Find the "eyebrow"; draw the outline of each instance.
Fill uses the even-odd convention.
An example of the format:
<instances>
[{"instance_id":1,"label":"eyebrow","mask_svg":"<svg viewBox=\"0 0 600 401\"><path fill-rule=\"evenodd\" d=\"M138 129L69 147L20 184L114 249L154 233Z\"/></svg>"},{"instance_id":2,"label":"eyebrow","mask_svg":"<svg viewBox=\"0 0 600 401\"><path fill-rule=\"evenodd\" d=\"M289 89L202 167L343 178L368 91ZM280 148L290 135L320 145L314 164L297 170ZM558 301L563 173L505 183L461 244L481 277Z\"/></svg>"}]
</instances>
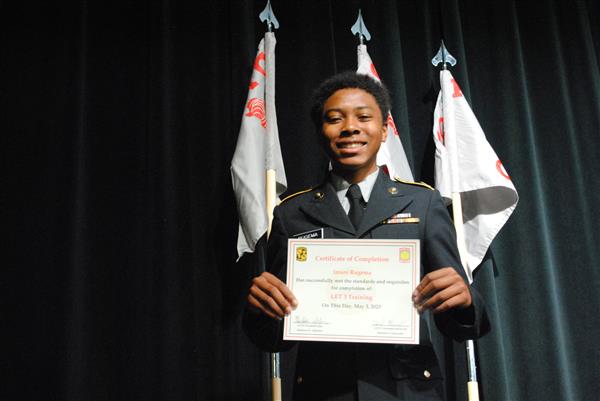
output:
<instances>
[{"instance_id":1,"label":"eyebrow","mask_svg":"<svg viewBox=\"0 0 600 401\"><path fill-rule=\"evenodd\" d=\"M324 110L324 113L333 112L333 111L342 112L342 109L338 108L332 108ZM360 106L353 108L353 110L373 109L372 107L368 106Z\"/></svg>"}]
</instances>

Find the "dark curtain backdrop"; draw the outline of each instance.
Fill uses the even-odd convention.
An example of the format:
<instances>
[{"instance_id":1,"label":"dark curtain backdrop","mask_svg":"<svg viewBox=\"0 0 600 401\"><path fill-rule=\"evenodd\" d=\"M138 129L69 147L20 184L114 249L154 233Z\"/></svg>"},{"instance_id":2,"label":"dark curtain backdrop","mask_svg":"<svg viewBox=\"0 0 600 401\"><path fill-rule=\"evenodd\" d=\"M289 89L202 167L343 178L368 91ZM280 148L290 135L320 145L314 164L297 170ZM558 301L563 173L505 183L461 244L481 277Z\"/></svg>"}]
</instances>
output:
<instances>
[{"instance_id":1,"label":"dark curtain backdrop","mask_svg":"<svg viewBox=\"0 0 600 401\"><path fill-rule=\"evenodd\" d=\"M0 206L4 236L1 275L0 400L259 400L266 391L264 357L248 341L240 330L240 315L257 257L251 256L236 264L237 216L231 188L229 167L235 146L256 47L265 29L258 19L265 1L91 1L0 2L0 131L3 173ZM395 1L272 1L281 26L277 33L277 108L280 134L290 193L321 181L327 165L308 120L309 94L319 81L337 71L356 68L356 39L349 33L360 6L372 37L367 48L394 98L393 113L416 178L433 184L432 110L439 86L438 71L429 63L443 37L459 64L452 70L492 144L511 175L521 197L517 209L495 241L474 282L487 299L494 331L478 342L482 400L594 400L600 392L600 286L599 213L594 209L600 201L600 5L596 0L486 1L431 0ZM463 349L448 343L449 355L457 360L456 372L449 372L448 387L453 398L465 399Z\"/></svg>"}]
</instances>

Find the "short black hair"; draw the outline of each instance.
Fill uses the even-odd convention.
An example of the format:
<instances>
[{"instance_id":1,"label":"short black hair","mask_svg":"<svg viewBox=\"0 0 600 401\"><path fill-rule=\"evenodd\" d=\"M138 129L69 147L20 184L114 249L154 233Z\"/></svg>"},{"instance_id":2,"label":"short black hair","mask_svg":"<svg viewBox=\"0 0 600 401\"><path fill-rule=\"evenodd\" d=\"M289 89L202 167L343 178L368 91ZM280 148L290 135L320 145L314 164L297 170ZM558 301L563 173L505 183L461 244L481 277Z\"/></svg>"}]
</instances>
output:
<instances>
[{"instance_id":1,"label":"short black hair","mask_svg":"<svg viewBox=\"0 0 600 401\"><path fill-rule=\"evenodd\" d=\"M345 71L332 76L322 82L313 94L311 113L311 117L318 133L321 131L323 115L323 108L326 101L331 96L337 91L343 89L360 89L372 95L375 99L381 112L383 124L387 121L387 115L391 108L391 102L389 92L382 82L378 82L367 75L357 73L353 71Z\"/></svg>"}]
</instances>

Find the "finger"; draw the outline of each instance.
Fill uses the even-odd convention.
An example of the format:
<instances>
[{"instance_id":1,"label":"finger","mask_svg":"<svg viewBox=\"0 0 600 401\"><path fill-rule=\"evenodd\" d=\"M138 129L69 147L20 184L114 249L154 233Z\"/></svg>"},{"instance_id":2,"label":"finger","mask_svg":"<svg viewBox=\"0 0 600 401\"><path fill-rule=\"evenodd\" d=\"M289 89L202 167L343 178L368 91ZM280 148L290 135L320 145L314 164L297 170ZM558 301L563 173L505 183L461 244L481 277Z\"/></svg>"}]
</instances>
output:
<instances>
[{"instance_id":1,"label":"finger","mask_svg":"<svg viewBox=\"0 0 600 401\"><path fill-rule=\"evenodd\" d=\"M272 298L276 302L280 309L284 311L285 315L291 313L293 309L295 309L298 303L288 287L275 277L275 281L269 281L269 279L264 277L258 277L253 280L253 286L251 287L251 291L256 291L256 297L263 301L267 301L267 298ZM290 295L294 299L289 299ZM288 294L287 298L284 293Z\"/></svg>"},{"instance_id":2,"label":"finger","mask_svg":"<svg viewBox=\"0 0 600 401\"><path fill-rule=\"evenodd\" d=\"M457 284L449 287L439 292L422 304L417 307L421 312L424 310L431 309L435 313L441 313L453 308L465 308L471 305L472 301L469 289L466 285Z\"/></svg>"},{"instance_id":3,"label":"finger","mask_svg":"<svg viewBox=\"0 0 600 401\"><path fill-rule=\"evenodd\" d=\"M251 304L262 311L268 315L272 314L278 318L281 318L286 315L285 309L290 306L287 304L281 305L269 294L263 291L259 288L255 286L252 286L248 295L249 302L251 296L256 302Z\"/></svg>"},{"instance_id":4,"label":"finger","mask_svg":"<svg viewBox=\"0 0 600 401\"><path fill-rule=\"evenodd\" d=\"M424 302L424 300L431 297L440 291L457 283L463 282L462 278L457 274L438 275L440 274L431 276L427 275L417 287L413 293L413 301L418 304Z\"/></svg>"},{"instance_id":5,"label":"finger","mask_svg":"<svg viewBox=\"0 0 600 401\"><path fill-rule=\"evenodd\" d=\"M250 308L253 312L258 313L258 314L263 313L272 318L276 320L281 320L281 317L277 315L267 308L266 309L263 305L257 298L250 294L248 297L248 301Z\"/></svg>"},{"instance_id":6,"label":"finger","mask_svg":"<svg viewBox=\"0 0 600 401\"><path fill-rule=\"evenodd\" d=\"M425 275L415 289L413 293L413 298L423 294L426 287L434 280L452 273L447 272L447 269L455 270L451 268L445 267L436 270Z\"/></svg>"},{"instance_id":7,"label":"finger","mask_svg":"<svg viewBox=\"0 0 600 401\"><path fill-rule=\"evenodd\" d=\"M432 309L436 307L444 302L449 299L457 296L461 294L462 292L461 288L457 285L453 285L445 288L436 293L422 302L418 306L424 309Z\"/></svg>"},{"instance_id":8,"label":"finger","mask_svg":"<svg viewBox=\"0 0 600 401\"><path fill-rule=\"evenodd\" d=\"M463 309L469 307L472 303L469 291L465 292L462 292L454 296L447 299L432 310L434 314L442 313L451 309L458 308Z\"/></svg>"},{"instance_id":9,"label":"finger","mask_svg":"<svg viewBox=\"0 0 600 401\"><path fill-rule=\"evenodd\" d=\"M294 310L298 304L298 302L294 295L287 285L272 274L268 272L263 272L260 277L265 279L268 283L276 288L279 292L286 300L290 304L293 306Z\"/></svg>"},{"instance_id":10,"label":"finger","mask_svg":"<svg viewBox=\"0 0 600 401\"><path fill-rule=\"evenodd\" d=\"M262 287L254 285L250 288L250 294L254 296L260 303L263 307L267 308L277 315L283 316L291 311L291 306L275 286L266 286Z\"/></svg>"}]
</instances>

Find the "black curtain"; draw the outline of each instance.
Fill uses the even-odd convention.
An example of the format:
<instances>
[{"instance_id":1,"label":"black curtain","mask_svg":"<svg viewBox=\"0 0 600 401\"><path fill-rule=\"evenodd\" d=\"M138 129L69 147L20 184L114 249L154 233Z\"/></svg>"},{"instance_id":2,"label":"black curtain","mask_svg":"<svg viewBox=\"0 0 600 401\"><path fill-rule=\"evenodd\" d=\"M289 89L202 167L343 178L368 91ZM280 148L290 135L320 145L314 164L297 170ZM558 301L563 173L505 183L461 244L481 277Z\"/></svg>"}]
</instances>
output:
<instances>
[{"instance_id":1,"label":"black curtain","mask_svg":"<svg viewBox=\"0 0 600 401\"><path fill-rule=\"evenodd\" d=\"M240 316L249 282L257 267L257 254L236 261L237 216L229 174L256 47L266 27L257 19L266 1L85 1L57 2L0 2L0 131L3 172L0 205L4 232L1 288L0 400L258 400L267 393L265 358L248 341L240 330ZM478 342L482 400L592 400L600 393L600 284L599 217L594 208L600 201L600 5L595 0L483 1L434 0L392 1L272 1L281 28L277 32L277 107L280 135L290 193L321 181L327 165L308 120L309 93L319 81L337 71L356 68L356 40L349 31L360 7L372 37L367 49L393 96L393 114L416 179L433 184L432 111L439 86L438 71L429 63L443 38L459 64L451 70L519 191L520 203L476 274L475 284L487 299L494 331ZM464 351L459 344L448 344L449 355L458 365L447 381L452 398L464 399Z\"/></svg>"}]
</instances>

